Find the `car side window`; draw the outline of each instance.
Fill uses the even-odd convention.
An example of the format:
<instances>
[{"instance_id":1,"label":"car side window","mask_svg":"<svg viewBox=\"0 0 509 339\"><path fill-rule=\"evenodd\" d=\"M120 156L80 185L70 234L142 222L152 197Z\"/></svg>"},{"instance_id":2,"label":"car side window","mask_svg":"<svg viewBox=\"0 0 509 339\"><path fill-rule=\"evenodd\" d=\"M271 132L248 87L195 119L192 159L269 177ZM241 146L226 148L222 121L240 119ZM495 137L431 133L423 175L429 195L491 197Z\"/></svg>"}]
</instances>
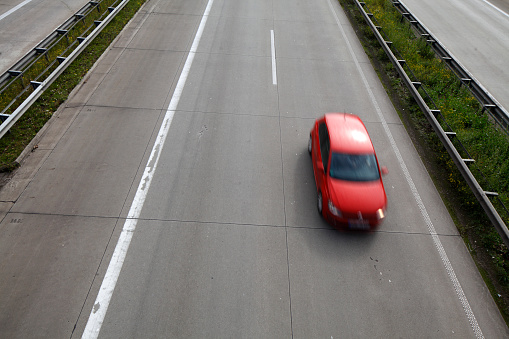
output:
<instances>
[{"instance_id":1,"label":"car side window","mask_svg":"<svg viewBox=\"0 0 509 339\"><path fill-rule=\"evenodd\" d=\"M327 128L325 124L326 123L320 123L319 128L319 138L321 155L324 168L325 172L327 172L330 146L329 136Z\"/></svg>"}]
</instances>

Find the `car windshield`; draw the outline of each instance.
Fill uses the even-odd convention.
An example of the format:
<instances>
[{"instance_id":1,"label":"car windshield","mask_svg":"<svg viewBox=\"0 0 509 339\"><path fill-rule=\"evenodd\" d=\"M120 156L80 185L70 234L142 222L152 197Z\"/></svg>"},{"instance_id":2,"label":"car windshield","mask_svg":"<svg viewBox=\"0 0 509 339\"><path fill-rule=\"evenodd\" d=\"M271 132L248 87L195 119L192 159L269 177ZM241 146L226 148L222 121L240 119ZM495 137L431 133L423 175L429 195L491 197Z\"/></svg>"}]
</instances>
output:
<instances>
[{"instance_id":1,"label":"car windshield","mask_svg":"<svg viewBox=\"0 0 509 339\"><path fill-rule=\"evenodd\" d=\"M374 154L354 154L332 153L329 173L332 178L349 181L373 181L379 179L379 173L375 156Z\"/></svg>"}]
</instances>

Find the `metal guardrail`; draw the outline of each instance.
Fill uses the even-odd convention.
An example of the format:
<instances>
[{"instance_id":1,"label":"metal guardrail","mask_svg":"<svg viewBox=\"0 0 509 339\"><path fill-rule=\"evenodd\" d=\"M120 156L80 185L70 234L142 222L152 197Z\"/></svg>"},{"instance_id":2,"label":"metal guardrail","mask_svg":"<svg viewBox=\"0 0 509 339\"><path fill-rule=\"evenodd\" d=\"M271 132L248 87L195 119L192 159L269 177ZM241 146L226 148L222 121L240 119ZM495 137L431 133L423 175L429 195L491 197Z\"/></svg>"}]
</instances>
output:
<instances>
[{"instance_id":1,"label":"metal guardrail","mask_svg":"<svg viewBox=\"0 0 509 339\"><path fill-rule=\"evenodd\" d=\"M103 29L130 0L120 0L116 7L108 7L109 14L101 21L94 21L95 29L85 37L77 37L78 45L68 56L58 56L54 62L60 63L42 82L31 81L31 85L34 89L30 95L10 114L2 114L0 128L0 138L2 138L15 123L30 107L40 96L63 72ZM54 43L54 41L61 38L67 34L69 28L85 17L85 15L98 6L100 2L94 1L90 1L46 38L2 75L0 77L0 87L4 86L6 82L12 81L12 77L22 77L23 71L20 70L26 69L31 62L42 54L47 53L48 47Z\"/></svg>"},{"instance_id":2,"label":"metal guardrail","mask_svg":"<svg viewBox=\"0 0 509 339\"><path fill-rule=\"evenodd\" d=\"M434 51L448 66L469 89L475 98L481 103L483 110L492 116L495 120L502 127L505 132L509 134L509 112L480 84L451 54L431 33L405 6L404 4L398 1L393 1L392 4L401 14L416 30L421 36L425 38L428 43Z\"/></svg>"},{"instance_id":3,"label":"metal guardrail","mask_svg":"<svg viewBox=\"0 0 509 339\"><path fill-rule=\"evenodd\" d=\"M468 165L472 163L472 159L462 157L453 142L456 133L449 131L445 131L442 127L437 118L441 116L440 111L430 109L418 90L421 85L419 82L412 81L407 73L404 69L405 61L397 58L389 46L390 42L386 41L382 36L379 30L381 27L375 25L372 20L373 15L364 10L366 3L354 0L356 4L375 36L401 77L442 143L475 196L493 225L501 237L506 246L509 247L509 230L491 202L490 197L497 198L498 194L493 192L483 190L483 189L472 173ZM448 65L455 64L460 66L458 63L447 60ZM432 45L441 46L435 38ZM407 10L405 16L414 18ZM470 82L474 84L473 77L469 76ZM496 111L490 106L491 112ZM492 97L488 93L486 97ZM460 76L462 82L465 80ZM446 52L445 48L441 48ZM397 2L392 2L396 5Z\"/></svg>"}]
</instances>

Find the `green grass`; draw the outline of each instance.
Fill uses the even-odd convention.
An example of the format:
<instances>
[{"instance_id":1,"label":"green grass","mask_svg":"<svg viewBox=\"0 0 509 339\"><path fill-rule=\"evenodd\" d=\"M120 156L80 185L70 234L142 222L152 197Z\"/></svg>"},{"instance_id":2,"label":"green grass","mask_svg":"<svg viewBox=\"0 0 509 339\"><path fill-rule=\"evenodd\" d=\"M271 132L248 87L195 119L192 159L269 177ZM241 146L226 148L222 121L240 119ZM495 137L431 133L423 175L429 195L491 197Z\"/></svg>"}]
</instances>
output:
<instances>
[{"instance_id":1,"label":"green grass","mask_svg":"<svg viewBox=\"0 0 509 339\"><path fill-rule=\"evenodd\" d=\"M355 4L353 0L339 0L357 32L366 52L369 56L423 160L470 251L505 319L509 323L509 252L446 151L397 73ZM400 54L430 97L425 99L430 108L441 110L446 122L450 126L477 164L471 170L484 189L498 192L505 205L509 206L508 192L509 184L509 141L507 135L499 130L482 110L478 102L458 79L434 53L423 38L416 36L412 28L395 8L389 0L364 0L368 8L367 12L371 12L379 25ZM493 201L495 206L507 224L509 220L502 206ZM475 169L481 170L486 180ZM419 93L424 97L422 88Z\"/></svg>"},{"instance_id":2,"label":"green grass","mask_svg":"<svg viewBox=\"0 0 509 339\"><path fill-rule=\"evenodd\" d=\"M61 104L65 102L71 92L79 83L125 26L146 0L131 0L126 5L90 44L46 91L39 98L16 123L4 137L0 139L0 172L7 172L11 171L19 166L16 160L38 132L57 110ZM32 80L37 78L38 74L48 67L49 63L42 57L40 63L28 77ZM2 100L7 100L7 93L0 98L0 104L3 104ZM67 41L61 45L61 50L65 52ZM21 101L31 92L26 92L20 100ZM70 42L76 38L71 36ZM17 87L18 94L21 87Z\"/></svg>"}]
</instances>

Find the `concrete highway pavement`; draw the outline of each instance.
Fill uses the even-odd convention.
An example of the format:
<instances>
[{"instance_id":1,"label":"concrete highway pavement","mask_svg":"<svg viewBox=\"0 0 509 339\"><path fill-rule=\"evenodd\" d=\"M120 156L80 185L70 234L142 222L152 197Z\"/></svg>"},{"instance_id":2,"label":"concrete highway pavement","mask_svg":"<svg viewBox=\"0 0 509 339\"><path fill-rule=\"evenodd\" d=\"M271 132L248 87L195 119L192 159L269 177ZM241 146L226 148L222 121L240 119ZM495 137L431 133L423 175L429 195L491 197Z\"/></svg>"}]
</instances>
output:
<instances>
[{"instance_id":1,"label":"concrete highway pavement","mask_svg":"<svg viewBox=\"0 0 509 339\"><path fill-rule=\"evenodd\" d=\"M36 151L32 152L11 182L0 191L0 257L5 258L0 265L0 337L81 337L89 320L107 307L99 338L178 337L314 338L405 337L507 338L509 332L403 126L339 5L333 0L214 0L149 0L41 134ZM316 191L306 143L314 119L329 111L345 111L361 115L371 135L381 163L389 167L390 173L384 178L389 202L388 217L377 232L366 234L338 232L325 223L316 213ZM120 238L133 235L122 266L110 261ZM95 299L106 282L116 286L108 305ZM178 89L179 101L171 120L164 120ZM207 21L195 53L189 53L205 17ZM104 280L109 267L119 268L118 281ZM158 137L161 125L168 128L163 148ZM142 209L135 219L126 218L134 206ZM153 149L161 156L157 162L148 160ZM144 173L146 167L152 176L149 188ZM147 194L142 204L136 199L141 191ZM135 221L136 229L121 230ZM187 69L190 54L195 58ZM180 88L182 76L188 76ZM210 12L203 16L209 3Z\"/></svg>"},{"instance_id":2,"label":"concrete highway pavement","mask_svg":"<svg viewBox=\"0 0 509 339\"><path fill-rule=\"evenodd\" d=\"M443 1L437 0L433 1L403 0L402 2L432 33L454 56L492 95L505 109L509 110L509 52L509 0L455 0Z\"/></svg>"},{"instance_id":3,"label":"concrete highway pavement","mask_svg":"<svg viewBox=\"0 0 509 339\"><path fill-rule=\"evenodd\" d=\"M6 71L17 61L32 49L48 35L69 18L89 1L85 0L61 0L57 1L53 0L4 0L0 2L0 75Z\"/></svg>"}]
</instances>

